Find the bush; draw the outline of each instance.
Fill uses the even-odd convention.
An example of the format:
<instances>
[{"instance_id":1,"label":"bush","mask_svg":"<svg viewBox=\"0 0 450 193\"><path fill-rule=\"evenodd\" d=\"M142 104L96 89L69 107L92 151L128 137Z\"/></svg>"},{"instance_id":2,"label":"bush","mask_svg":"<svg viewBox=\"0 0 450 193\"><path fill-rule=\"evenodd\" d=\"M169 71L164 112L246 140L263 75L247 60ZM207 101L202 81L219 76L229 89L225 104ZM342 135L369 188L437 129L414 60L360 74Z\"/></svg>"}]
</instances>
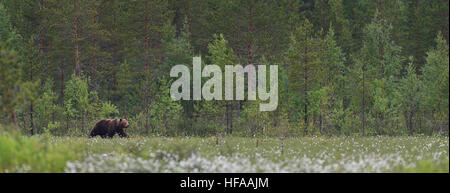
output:
<instances>
[{"instance_id":1,"label":"bush","mask_svg":"<svg viewBox=\"0 0 450 193\"><path fill-rule=\"evenodd\" d=\"M75 160L81 157L81 145L76 143L58 144L53 144L49 142L48 137L38 136L29 137L20 135L15 133L5 133L0 133L0 173L5 172L59 172L63 171L67 161Z\"/></svg>"}]
</instances>

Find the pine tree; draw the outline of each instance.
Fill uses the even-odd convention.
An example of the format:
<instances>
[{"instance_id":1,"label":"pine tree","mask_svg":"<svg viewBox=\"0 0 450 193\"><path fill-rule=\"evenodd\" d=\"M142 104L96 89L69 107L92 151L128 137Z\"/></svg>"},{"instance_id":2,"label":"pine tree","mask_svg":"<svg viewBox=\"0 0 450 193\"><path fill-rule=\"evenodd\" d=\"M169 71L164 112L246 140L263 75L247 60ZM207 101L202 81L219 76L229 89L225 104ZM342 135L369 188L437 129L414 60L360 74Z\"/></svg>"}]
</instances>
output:
<instances>
[{"instance_id":1,"label":"pine tree","mask_svg":"<svg viewBox=\"0 0 450 193\"><path fill-rule=\"evenodd\" d=\"M219 35L214 37L214 41L210 44L208 46L210 56L209 59L210 60L212 64L218 65L222 70L223 73L226 65L235 65L236 57L233 51L230 47L227 40L225 40L223 35L221 34ZM226 122L226 130L225 130L227 134L232 134L233 124L233 106L232 101L227 101L225 102L226 110L225 116ZM222 101L218 101L216 102L220 104L218 105L224 105L219 103Z\"/></svg>"},{"instance_id":2,"label":"pine tree","mask_svg":"<svg viewBox=\"0 0 450 193\"><path fill-rule=\"evenodd\" d=\"M321 62L322 70L322 77L321 79L322 83L321 87L325 87L328 92L329 98L326 105L322 107L320 111L325 111L328 115L320 115L320 120L322 120L322 116L331 117L337 112L341 110L335 108L341 108L343 107L336 104L342 104L348 96L347 90L346 86L348 81L346 75L348 75L348 70L345 64L345 58L344 54L342 50L337 44L335 39L335 35L332 25L327 34L323 40L321 45L322 51L321 50L322 57L320 58ZM332 125L333 120L327 120L329 126L333 128L337 126Z\"/></svg>"},{"instance_id":3,"label":"pine tree","mask_svg":"<svg viewBox=\"0 0 450 193\"><path fill-rule=\"evenodd\" d=\"M16 51L10 49L8 44L0 41L0 87L2 94L0 98L1 102L1 108L5 111L9 111L11 121L14 125L17 130L19 129L16 116L15 109L17 102L15 99L14 95L16 95L18 91L18 87L20 86L20 67L18 66L17 53Z\"/></svg>"},{"instance_id":4,"label":"pine tree","mask_svg":"<svg viewBox=\"0 0 450 193\"><path fill-rule=\"evenodd\" d=\"M355 46L356 41L352 40L352 36L350 24L350 21L345 17L344 12L343 1L341 0L331 0L328 2L330 9L330 28L334 28L333 29L336 34L336 40L338 45L341 46L344 53L349 54Z\"/></svg>"},{"instance_id":5,"label":"pine tree","mask_svg":"<svg viewBox=\"0 0 450 193\"><path fill-rule=\"evenodd\" d=\"M398 79L400 75L400 66L402 62L402 58L400 54L401 48L399 47L392 41L391 36L392 26L387 23L386 20L382 19L380 13L377 12L371 24L367 25L364 31L365 35L363 45L363 47L360 52L360 57L363 59L357 59L357 65L360 64L360 75L362 72L362 104L361 106L363 131L365 124L365 114L367 109L374 109L370 112L375 119L374 125L375 133L376 131L379 135L383 128L387 128L394 125L387 125L388 123L392 123L393 119L397 118L394 109L392 101L393 101L395 91L398 84ZM367 106L371 104L374 106Z\"/></svg>"},{"instance_id":6,"label":"pine tree","mask_svg":"<svg viewBox=\"0 0 450 193\"><path fill-rule=\"evenodd\" d=\"M309 92L319 87L317 79L319 77L320 69L318 57L319 47L319 41L316 37L311 23L307 19L303 24L299 26L291 37L290 46L286 54L287 60L287 68L289 68L289 95L292 102L301 104L303 111L301 112L297 112L298 105L293 110L295 114L299 113L303 119L304 128L303 129L304 135L306 135L310 119L311 112L309 112L311 105L311 101Z\"/></svg>"},{"instance_id":7,"label":"pine tree","mask_svg":"<svg viewBox=\"0 0 450 193\"><path fill-rule=\"evenodd\" d=\"M432 48L427 54L426 63L422 70L423 74L423 97L425 112L432 115L431 119L433 124L432 124L434 129L438 129L441 133L444 129L448 129L448 117L449 105L448 101L449 97L449 57L448 53L449 49L447 41L443 37L441 33L438 33L436 40L436 47Z\"/></svg>"},{"instance_id":8,"label":"pine tree","mask_svg":"<svg viewBox=\"0 0 450 193\"><path fill-rule=\"evenodd\" d=\"M413 61L412 56L406 70L406 74L401 81L399 87L399 92L398 90L399 95L397 99L400 103L400 108L403 112L405 123L410 135L413 135L415 131L414 127L417 113L419 109L420 97L419 99L421 81L416 73L416 70Z\"/></svg>"}]
</instances>

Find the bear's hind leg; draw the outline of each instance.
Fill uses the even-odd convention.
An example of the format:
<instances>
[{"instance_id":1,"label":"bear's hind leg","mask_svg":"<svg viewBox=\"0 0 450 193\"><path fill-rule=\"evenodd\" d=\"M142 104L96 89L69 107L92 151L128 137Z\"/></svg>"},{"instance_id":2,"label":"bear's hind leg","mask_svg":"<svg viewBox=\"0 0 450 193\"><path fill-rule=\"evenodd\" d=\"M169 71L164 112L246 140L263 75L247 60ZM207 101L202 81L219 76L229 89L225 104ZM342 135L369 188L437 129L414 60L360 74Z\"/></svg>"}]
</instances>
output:
<instances>
[{"instance_id":1,"label":"bear's hind leg","mask_svg":"<svg viewBox=\"0 0 450 193\"><path fill-rule=\"evenodd\" d=\"M107 134L108 139L109 138L113 138L115 134L115 133L110 134L112 133Z\"/></svg>"}]
</instances>

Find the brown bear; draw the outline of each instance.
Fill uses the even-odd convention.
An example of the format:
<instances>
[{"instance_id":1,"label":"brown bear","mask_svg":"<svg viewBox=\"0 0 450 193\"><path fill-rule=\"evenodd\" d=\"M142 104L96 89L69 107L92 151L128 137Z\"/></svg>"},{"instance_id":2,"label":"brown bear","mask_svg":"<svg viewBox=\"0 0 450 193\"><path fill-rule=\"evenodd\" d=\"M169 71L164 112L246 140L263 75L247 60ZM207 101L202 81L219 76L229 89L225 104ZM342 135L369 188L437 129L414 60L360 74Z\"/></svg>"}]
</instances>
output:
<instances>
[{"instance_id":1,"label":"brown bear","mask_svg":"<svg viewBox=\"0 0 450 193\"><path fill-rule=\"evenodd\" d=\"M128 136L125 131L125 129L129 127L129 122L125 119L103 119L96 123L94 127L91 131L89 137L94 137L98 135L102 137L103 138L107 138L105 137L112 138L116 133L121 137L128 137Z\"/></svg>"}]
</instances>

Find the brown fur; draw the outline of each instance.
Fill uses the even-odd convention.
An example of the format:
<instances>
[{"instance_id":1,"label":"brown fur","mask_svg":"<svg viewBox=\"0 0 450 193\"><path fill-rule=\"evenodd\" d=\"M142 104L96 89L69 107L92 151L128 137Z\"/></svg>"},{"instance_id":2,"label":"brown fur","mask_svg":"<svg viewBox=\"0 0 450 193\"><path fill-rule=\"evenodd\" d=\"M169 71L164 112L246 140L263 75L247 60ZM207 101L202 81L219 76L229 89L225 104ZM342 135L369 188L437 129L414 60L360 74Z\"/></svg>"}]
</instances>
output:
<instances>
[{"instance_id":1,"label":"brown fur","mask_svg":"<svg viewBox=\"0 0 450 193\"><path fill-rule=\"evenodd\" d=\"M129 122L125 119L103 119L96 123L94 127L91 131L90 133L90 137L100 136L103 138L107 138L105 137L112 138L116 133L121 137L128 137L128 136L125 131L125 129L129 127Z\"/></svg>"}]
</instances>

